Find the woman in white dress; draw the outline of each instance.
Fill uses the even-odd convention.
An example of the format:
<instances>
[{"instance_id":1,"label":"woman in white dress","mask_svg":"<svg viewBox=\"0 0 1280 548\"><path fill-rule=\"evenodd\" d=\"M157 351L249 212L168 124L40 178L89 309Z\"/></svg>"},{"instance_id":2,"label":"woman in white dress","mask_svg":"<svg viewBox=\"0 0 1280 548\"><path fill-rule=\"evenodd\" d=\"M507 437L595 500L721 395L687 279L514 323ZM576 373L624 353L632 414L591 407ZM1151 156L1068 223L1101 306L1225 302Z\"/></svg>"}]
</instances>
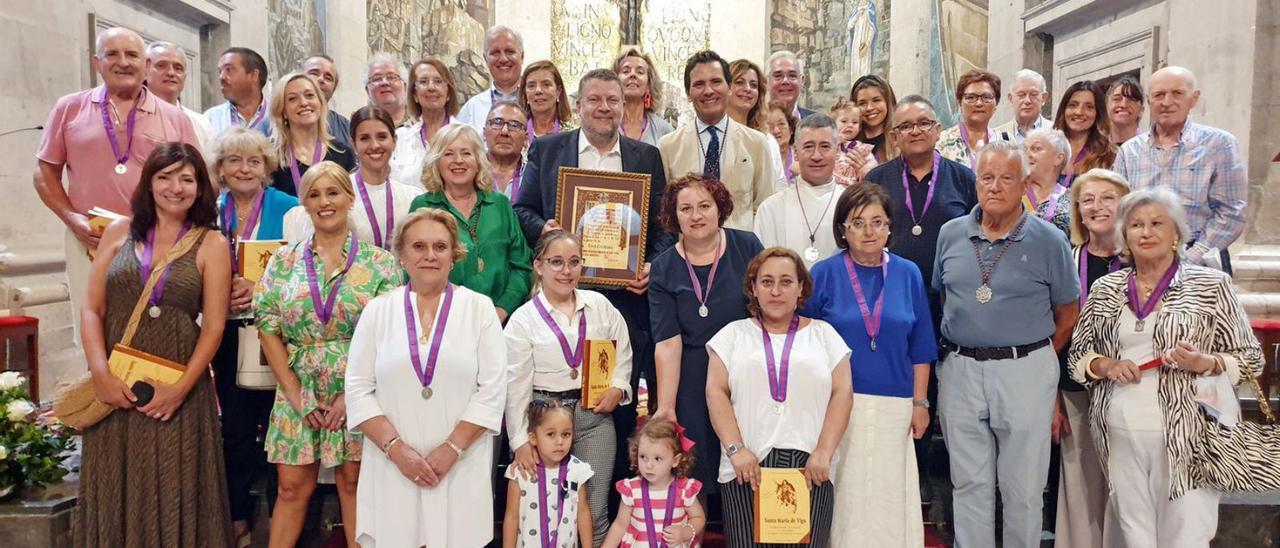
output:
<instances>
[{"instance_id":1,"label":"woman in white dress","mask_svg":"<svg viewBox=\"0 0 1280 548\"><path fill-rule=\"evenodd\" d=\"M448 282L449 270L465 254L453 216L435 209L421 209L406 217L397 228L392 247L410 277L409 285L376 298L366 307L352 340L346 378L348 425L364 434L365 454L357 497L356 541L363 547L448 546L473 547L486 545L493 538L492 438L500 429L506 394L506 344L492 303L487 297Z\"/></svg>"},{"instance_id":2,"label":"woman in white dress","mask_svg":"<svg viewBox=\"0 0 1280 548\"><path fill-rule=\"evenodd\" d=\"M359 109L352 116L350 137L360 165L351 175L352 185L356 192L356 198L349 217L351 229L362 243L371 243L380 248L389 249L396 220L407 217L412 200L426 191L420 186L404 184L393 180L390 161L397 146L396 131L391 116L384 110L375 106L367 106ZM291 242L300 241L310 236L313 231L310 218L302 207L295 207L286 214L284 222L284 238Z\"/></svg>"}]
</instances>

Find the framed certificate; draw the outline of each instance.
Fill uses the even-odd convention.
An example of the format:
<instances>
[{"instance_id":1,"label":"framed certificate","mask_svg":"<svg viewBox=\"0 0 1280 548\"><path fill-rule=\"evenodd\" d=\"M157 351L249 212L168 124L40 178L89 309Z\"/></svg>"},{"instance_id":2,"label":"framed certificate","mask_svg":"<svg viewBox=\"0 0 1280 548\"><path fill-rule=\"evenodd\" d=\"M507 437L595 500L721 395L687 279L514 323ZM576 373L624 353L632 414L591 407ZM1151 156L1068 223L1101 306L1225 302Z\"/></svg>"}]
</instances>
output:
<instances>
[{"instance_id":1,"label":"framed certificate","mask_svg":"<svg viewBox=\"0 0 1280 548\"><path fill-rule=\"evenodd\" d=\"M807 481L801 469L761 468L760 485L754 496L754 523L753 538L756 543L802 544L810 542L810 494Z\"/></svg>"},{"instance_id":2,"label":"framed certificate","mask_svg":"<svg viewBox=\"0 0 1280 548\"><path fill-rule=\"evenodd\" d=\"M581 282L589 285L621 287L638 278L644 261L649 210L650 176L646 174L600 171L559 167L556 212L555 217L566 230L571 230L582 239L583 272Z\"/></svg>"}]
</instances>

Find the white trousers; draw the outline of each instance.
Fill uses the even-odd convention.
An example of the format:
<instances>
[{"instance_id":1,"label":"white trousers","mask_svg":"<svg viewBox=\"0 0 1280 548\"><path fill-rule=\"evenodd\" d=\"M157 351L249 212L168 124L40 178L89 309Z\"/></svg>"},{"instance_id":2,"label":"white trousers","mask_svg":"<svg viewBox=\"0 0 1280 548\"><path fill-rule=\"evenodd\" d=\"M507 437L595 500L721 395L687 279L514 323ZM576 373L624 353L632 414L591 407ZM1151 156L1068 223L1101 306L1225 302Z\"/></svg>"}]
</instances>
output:
<instances>
[{"instance_id":1,"label":"white trousers","mask_svg":"<svg viewBox=\"0 0 1280 548\"><path fill-rule=\"evenodd\" d=\"M1110 427L1108 473L1114 487L1109 501L1127 548L1207 548L1217 531L1219 493L1206 489L1190 490L1175 500L1169 500L1168 493L1170 475L1163 431L1137 431Z\"/></svg>"},{"instance_id":2,"label":"white trousers","mask_svg":"<svg viewBox=\"0 0 1280 548\"><path fill-rule=\"evenodd\" d=\"M64 242L65 256L65 268L68 281L68 289L71 311L71 320L75 335L74 346L81 347L80 329L81 307L85 305L87 298L87 290L92 262L89 258L85 246L79 241L71 230L67 229Z\"/></svg>"}]
</instances>

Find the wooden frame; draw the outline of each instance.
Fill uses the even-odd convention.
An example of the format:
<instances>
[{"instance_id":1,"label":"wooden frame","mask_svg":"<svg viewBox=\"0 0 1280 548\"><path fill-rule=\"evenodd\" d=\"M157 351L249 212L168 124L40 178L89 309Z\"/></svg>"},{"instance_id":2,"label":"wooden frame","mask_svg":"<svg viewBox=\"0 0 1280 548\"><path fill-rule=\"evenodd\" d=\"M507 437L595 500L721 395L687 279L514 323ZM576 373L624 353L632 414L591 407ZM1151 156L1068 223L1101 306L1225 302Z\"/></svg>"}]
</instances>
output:
<instances>
[{"instance_id":1,"label":"wooden frame","mask_svg":"<svg viewBox=\"0 0 1280 548\"><path fill-rule=\"evenodd\" d=\"M646 174L588 170L576 168L559 167L555 217L564 229L572 231L582 239L583 272L580 282L586 285L621 287L637 279L644 264L649 212L650 176Z\"/></svg>"}]
</instances>

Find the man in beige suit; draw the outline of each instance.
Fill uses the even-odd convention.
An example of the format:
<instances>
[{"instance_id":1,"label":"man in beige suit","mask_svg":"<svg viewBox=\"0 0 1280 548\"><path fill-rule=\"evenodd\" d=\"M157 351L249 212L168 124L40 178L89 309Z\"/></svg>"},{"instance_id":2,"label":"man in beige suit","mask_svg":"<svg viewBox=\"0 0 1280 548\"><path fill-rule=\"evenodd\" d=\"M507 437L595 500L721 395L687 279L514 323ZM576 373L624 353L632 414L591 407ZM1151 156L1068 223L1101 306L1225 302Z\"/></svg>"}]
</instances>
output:
<instances>
[{"instance_id":1,"label":"man in beige suit","mask_svg":"<svg viewBox=\"0 0 1280 548\"><path fill-rule=\"evenodd\" d=\"M728 63L713 50L697 52L687 61L684 73L685 88L696 114L695 123L687 124L661 138L658 143L668 181L674 181L690 173L707 174L722 181L732 196L734 205L733 213L725 222L725 227L749 231L753 229L755 211L762 202L773 193L777 174L770 158L769 137L732 120L726 113L726 103L729 90L730 72Z\"/></svg>"}]
</instances>

